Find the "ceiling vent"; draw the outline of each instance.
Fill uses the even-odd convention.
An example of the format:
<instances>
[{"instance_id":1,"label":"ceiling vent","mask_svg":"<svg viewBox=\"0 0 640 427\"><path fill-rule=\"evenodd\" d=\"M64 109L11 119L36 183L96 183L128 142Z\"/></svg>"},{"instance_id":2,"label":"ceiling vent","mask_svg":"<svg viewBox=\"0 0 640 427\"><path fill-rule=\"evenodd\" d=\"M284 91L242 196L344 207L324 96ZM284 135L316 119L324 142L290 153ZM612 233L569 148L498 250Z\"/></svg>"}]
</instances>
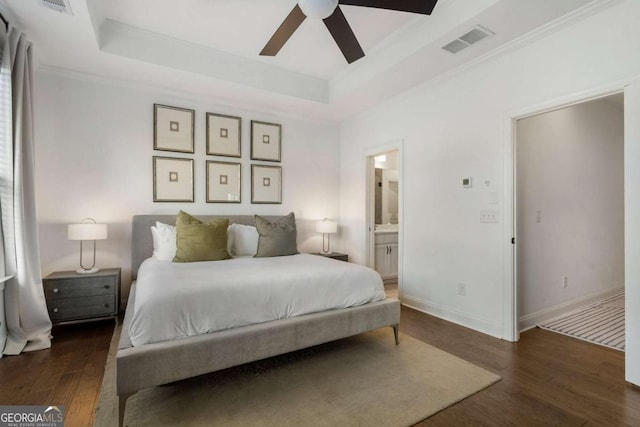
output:
<instances>
[{"instance_id":1,"label":"ceiling vent","mask_svg":"<svg viewBox=\"0 0 640 427\"><path fill-rule=\"evenodd\" d=\"M54 10L58 12L67 14L71 15L73 14L70 5L69 0L38 0L41 5L50 9Z\"/></svg>"},{"instance_id":2,"label":"ceiling vent","mask_svg":"<svg viewBox=\"0 0 640 427\"><path fill-rule=\"evenodd\" d=\"M495 34L491 31L479 25L478 25L466 33L449 43L441 48L448 51L451 53L455 54L485 38L489 37Z\"/></svg>"}]
</instances>

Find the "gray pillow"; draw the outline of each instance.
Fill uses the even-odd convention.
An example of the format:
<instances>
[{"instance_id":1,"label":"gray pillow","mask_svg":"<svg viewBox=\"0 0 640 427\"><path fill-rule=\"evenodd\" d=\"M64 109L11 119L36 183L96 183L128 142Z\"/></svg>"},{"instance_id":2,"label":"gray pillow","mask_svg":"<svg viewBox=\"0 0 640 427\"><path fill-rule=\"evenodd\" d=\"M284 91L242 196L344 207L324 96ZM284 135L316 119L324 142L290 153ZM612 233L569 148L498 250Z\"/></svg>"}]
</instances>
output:
<instances>
[{"instance_id":1,"label":"gray pillow","mask_svg":"<svg viewBox=\"0 0 640 427\"><path fill-rule=\"evenodd\" d=\"M255 222L259 237L257 251L255 257L267 257L282 256L298 254L297 245L297 233L294 213L293 212L288 215L283 217L272 223L268 220L258 215L255 215Z\"/></svg>"}]
</instances>

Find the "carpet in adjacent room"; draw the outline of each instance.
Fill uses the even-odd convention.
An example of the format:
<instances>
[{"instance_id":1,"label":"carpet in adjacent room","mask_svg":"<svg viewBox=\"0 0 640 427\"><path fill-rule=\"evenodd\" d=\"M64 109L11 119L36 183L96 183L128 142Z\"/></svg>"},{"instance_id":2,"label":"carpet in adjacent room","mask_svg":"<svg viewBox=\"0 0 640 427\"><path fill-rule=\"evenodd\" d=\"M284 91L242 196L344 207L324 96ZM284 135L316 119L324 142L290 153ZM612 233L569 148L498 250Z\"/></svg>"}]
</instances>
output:
<instances>
[{"instance_id":1,"label":"carpet in adjacent room","mask_svg":"<svg viewBox=\"0 0 640 427\"><path fill-rule=\"evenodd\" d=\"M548 330L621 351L625 351L625 298L623 293L562 316L539 325L540 328Z\"/></svg>"}]
</instances>

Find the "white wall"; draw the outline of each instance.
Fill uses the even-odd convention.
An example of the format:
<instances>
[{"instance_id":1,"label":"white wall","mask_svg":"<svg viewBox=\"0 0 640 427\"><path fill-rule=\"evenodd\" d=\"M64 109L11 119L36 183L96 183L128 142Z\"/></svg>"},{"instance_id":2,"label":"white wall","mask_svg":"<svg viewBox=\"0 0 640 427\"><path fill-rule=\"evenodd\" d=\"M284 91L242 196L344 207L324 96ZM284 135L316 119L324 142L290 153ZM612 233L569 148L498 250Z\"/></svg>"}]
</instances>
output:
<instances>
[{"instance_id":1,"label":"white wall","mask_svg":"<svg viewBox=\"0 0 640 427\"><path fill-rule=\"evenodd\" d=\"M517 169L518 278L519 315L525 318L530 317L539 323L545 315L550 318L560 314L550 308L592 296L597 299L609 292L619 292L624 286L624 116L622 109L604 99L599 99L517 121ZM563 288L563 276L567 277L567 287ZM533 325L521 323L521 328Z\"/></svg>"},{"instance_id":2,"label":"white wall","mask_svg":"<svg viewBox=\"0 0 640 427\"><path fill-rule=\"evenodd\" d=\"M66 241L66 224L90 217L109 224L109 239L98 243L97 265L102 267L119 266L123 268L123 293L127 296L130 277L131 235L131 217L135 214L161 213L176 214L180 208L192 214L285 214L293 210L298 218L300 251L318 251L321 247L321 236L315 232L312 219L335 218L339 212L339 131L337 125L303 120L221 103L214 99L190 99L139 88L97 81L89 78L71 78L49 72L39 72L36 76L35 132L37 201L43 275L53 271L77 268L79 256L78 242ZM206 155L205 112L242 116L242 204L205 204L205 159L217 159ZM250 123L252 119L282 124L283 205L251 205L250 200ZM195 155L153 151L153 103L191 108L196 110ZM152 155L195 158L195 203L154 203L152 192ZM238 159L217 157L218 160L238 161Z\"/></svg>"},{"instance_id":3,"label":"white wall","mask_svg":"<svg viewBox=\"0 0 640 427\"><path fill-rule=\"evenodd\" d=\"M625 379L640 387L640 261L640 202L640 119L640 81L639 79L625 89L625 214L625 275Z\"/></svg>"},{"instance_id":4,"label":"white wall","mask_svg":"<svg viewBox=\"0 0 640 427\"><path fill-rule=\"evenodd\" d=\"M343 124L342 129L342 180L341 219L347 229L343 236L343 249L348 250L353 260L363 263L365 254L365 155L367 151L403 138L404 230L402 291L404 303L495 336L503 336L505 320L503 316L503 243L512 236L503 236L501 224L480 224L480 210L497 209L502 205L489 204L490 193L497 192L501 203L503 199L504 144L503 125L510 112L618 82L621 86L633 76L640 75L640 27L636 24L640 12L640 1L625 1L577 23L518 49L492 58L448 78L411 91ZM462 189L461 177L474 177L474 188ZM467 284L466 296L457 295L457 283Z\"/></svg>"}]
</instances>

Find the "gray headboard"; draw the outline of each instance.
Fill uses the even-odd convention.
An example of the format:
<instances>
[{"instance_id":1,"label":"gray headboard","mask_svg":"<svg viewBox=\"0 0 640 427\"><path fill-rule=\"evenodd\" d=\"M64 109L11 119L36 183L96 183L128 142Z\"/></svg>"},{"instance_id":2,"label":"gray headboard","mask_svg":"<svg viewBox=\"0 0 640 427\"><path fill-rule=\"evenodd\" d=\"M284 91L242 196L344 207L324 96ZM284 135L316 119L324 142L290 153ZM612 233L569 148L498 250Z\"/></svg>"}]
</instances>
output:
<instances>
[{"instance_id":1,"label":"gray headboard","mask_svg":"<svg viewBox=\"0 0 640 427\"><path fill-rule=\"evenodd\" d=\"M151 256L153 252L153 242L150 227L158 221L166 224L175 225L176 215L134 215L132 223L132 247L131 262L132 280L136 280L138 268L143 261ZM229 218L230 223L237 223L247 225L255 225L255 215L193 215L204 222L217 218ZM268 220L273 221L277 220L281 216L263 216Z\"/></svg>"}]
</instances>

